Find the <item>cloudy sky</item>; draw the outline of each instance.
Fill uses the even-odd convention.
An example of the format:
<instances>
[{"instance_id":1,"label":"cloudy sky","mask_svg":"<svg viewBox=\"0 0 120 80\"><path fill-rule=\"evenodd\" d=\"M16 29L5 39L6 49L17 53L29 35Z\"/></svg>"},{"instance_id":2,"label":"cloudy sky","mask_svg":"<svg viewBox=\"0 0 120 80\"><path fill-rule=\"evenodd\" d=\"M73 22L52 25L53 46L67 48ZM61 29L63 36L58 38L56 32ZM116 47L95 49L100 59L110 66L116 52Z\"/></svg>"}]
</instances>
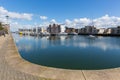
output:
<instances>
[{"instance_id":1,"label":"cloudy sky","mask_svg":"<svg viewBox=\"0 0 120 80\"><path fill-rule=\"evenodd\" d=\"M119 25L120 25L120 0L0 0L0 22L9 22L11 25L11 30L16 30L19 28L24 28L33 27L36 25L43 25L47 26L50 23L57 23L64 24L70 27L74 27L78 28L83 27L87 25L94 25L97 27L104 27L106 28L111 27L115 27ZM6 15L8 15L9 16L9 20L6 20Z\"/></svg>"}]
</instances>

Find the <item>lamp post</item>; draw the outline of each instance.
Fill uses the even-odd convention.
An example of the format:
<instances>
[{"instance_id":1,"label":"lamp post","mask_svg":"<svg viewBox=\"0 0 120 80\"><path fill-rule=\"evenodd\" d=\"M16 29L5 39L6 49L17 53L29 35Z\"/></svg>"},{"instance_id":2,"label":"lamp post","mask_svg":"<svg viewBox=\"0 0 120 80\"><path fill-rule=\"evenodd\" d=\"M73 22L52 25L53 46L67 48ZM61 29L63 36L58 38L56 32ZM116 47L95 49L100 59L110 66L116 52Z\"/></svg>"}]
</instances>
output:
<instances>
[{"instance_id":1,"label":"lamp post","mask_svg":"<svg viewBox=\"0 0 120 80\"><path fill-rule=\"evenodd\" d=\"M9 20L9 16L7 15L6 17L5 15L7 22L8 34L10 33L10 25L8 21Z\"/></svg>"},{"instance_id":2,"label":"lamp post","mask_svg":"<svg viewBox=\"0 0 120 80\"><path fill-rule=\"evenodd\" d=\"M5 16L7 21L7 24L10 24L8 22L9 16L7 16L9 15Z\"/></svg>"}]
</instances>

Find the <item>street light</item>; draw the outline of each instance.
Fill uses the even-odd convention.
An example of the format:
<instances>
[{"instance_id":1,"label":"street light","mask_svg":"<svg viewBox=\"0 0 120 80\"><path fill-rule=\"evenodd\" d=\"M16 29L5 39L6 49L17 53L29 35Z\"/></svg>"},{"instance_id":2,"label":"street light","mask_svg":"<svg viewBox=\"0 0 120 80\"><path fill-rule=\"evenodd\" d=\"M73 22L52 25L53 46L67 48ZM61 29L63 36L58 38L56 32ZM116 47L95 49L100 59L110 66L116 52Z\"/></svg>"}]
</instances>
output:
<instances>
[{"instance_id":1,"label":"street light","mask_svg":"<svg viewBox=\"0 0 120 80\"><path fill-rule=\"evenodd\" d=\"M7 16L9 15L5 16L7 21L7 25L8 23L9 16Z\"/></svg>"},{"instance_id":2,"label":"street light","mask_svg":"<svg viewBox=\"0 0 120 80\"><path fill-rule=\"evenodd\" d=\"M7 21L8 33L9 35L10 31L10 26L8 21L9 17L8 15L6 16L5 16Z\"/></svg>"}]
</instances>

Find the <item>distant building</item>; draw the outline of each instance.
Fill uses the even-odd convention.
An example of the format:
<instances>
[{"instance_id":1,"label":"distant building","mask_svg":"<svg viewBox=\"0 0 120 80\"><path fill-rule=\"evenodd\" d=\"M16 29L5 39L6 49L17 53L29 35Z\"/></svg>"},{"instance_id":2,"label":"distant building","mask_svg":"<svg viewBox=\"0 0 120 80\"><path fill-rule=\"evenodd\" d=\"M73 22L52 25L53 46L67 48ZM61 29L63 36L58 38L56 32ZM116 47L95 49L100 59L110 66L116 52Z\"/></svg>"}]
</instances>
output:
<instances>
[{"instance_id":1,"label":"distant building","mask_svg":"<svg viewBox=\"0 0 120 80\"><path fill-rule=\"evenodd\" d=\"M97 34L104 34L106 30L105 28L99 28Z\"/></svg>"},{"instance_id":2,"label":"distant building","mask_svg":"<svg viewBox=\"0 0 120 80\"><path fill-rule=\"evenodd\" d=\"M116 27L106 29L105 34L112 34L115 35L113 34L117 35L115 34L120 34L120 26Z\"/></svg>"},{"instance_id":3,"label":"distant building","mask_svg":"<svg viewBox=\"0 0 120 80\"><path fill-rule=\"evenodd\" d=\"M26 35L33 34L35 34L33 33L37 34L41 33L41 27L35 27L37 28L28 29L30 28L26 29L28 28L24 29L19 29L18 32Z\"/></svg>"},{"instance_id":4,"label":"distant building","mask_svg":"<svg viewBox=\"0 0 120 80\"><path fill-rule=\"evenodd\" d=\"M120 26L118 26L117 29L117 34L120 34Z\"/></svg>"},{"instance_id":5,"label":"distant building","mask_svg":"<svg viewBox=\"0 0 120 80\"><path fill-rule=\"evenodd\" d=\"M112 34L120 34L120 26L116 27L118 28L111 28L112 30Z\"/></svg>"},{"instance_id":6,"label":"distant building","mask_svg":"<svg viewBox=\"0 0 120 80\"><path fill-rule=\"evenodd\" d=\"M79 32L79 33L84 34L86 33L86 28L81 28Z\"/></svg>"},{"instance_id":7,"label":"distant building","mask_svg":"<svg viewBox=\"0 0 120 80\"><path fill-rule=\"evenodd\" d=\"M97 31L96 27L92 26L85 26L85 27L80 29L79 33L84 34L96 34L98 30Z\"/></svg>"},{"instance_id":8,"label":"distant building","mask_svg":"<svg viewBox=\"0 0 120 80\"><path fill-rule=\"evenodd\" d=\"M93 26L85 26L85 27L80 29L79 32L81 34L104 34L105 30L105 28L97 28Z\"/></svg>"},{"instance_id":9,"label":"distant building","mask_svg":"<svg viewBox=\"0 0 120 80\"><path fill-rule=\"evenodd\" d=\"M33 28L32 32L35 33L41 33L42 30L41 27L35 27L37 28Z\"/></svg>"},{"instance_id":10,"label":"distant building","mask_svg":"<svg viewBox=\"0 0 120 80\"><path fill-rule=\"evenodd\" d=\"M19 31L18 32L26 35L30 34L32 31L32 29L19 29Z\"/></svg>"},{"instance_id":11,"label":"distant building","mask_svg":"<svg viewBox=\"0 0 120 80\"><path fill-rule=\"evenodd\" d=\"M75 32L75 28L69 28L67 26L65 32L69 34Z\"/></svg>"},{"instance_id":12,"label":"distant building","mask_svg":"<svg viewBox=\"0 0 120 80\"><path fill-rule=\"evenodd\" d=\"M51 34L57 34L61 32L61 25L55 24L50 24L48 28L47 27L47 32L49 32Z\"/></svg>"},{"instance_id":13,"label":"distant building","mask_svg":"<svg viewBox=\"0 0 120 80\"><path fill-rule=\"evenodd\" d=\"M91 34L95 34L97 29L95 28L97 27L91 26L85 26L86 32L84 33Z\"/></svg>"},{"instance_id":14,"label":"distant building","mask_svg":"<svg viewBox=\"0 0 120 80\"><path fill-rule=\"evenodd\" d=\"M112 34L112 28L109 28L105 30L105 34Z\"/></svg>"},{"instance_id":15,"label":"distant building","mask_svg":"<svg viewBox=\"0 0 120 80\"><path fill-rule=\"evenodd\" d=\"M65 25L61 25L60 27L62 28L60 28L61 30L60 29L61 33L65 33L66 27L65 29Z\"/></svg>"},{"instance_id":16,"label":"distant building","mask_svg":"<svg viewBox=\"0 0 120 80\"><path fill-rule=\"evenodd\" d=\"M79 33L79 29L75 29L75 32L78 33Z\"/></svg>"}]
</instances>

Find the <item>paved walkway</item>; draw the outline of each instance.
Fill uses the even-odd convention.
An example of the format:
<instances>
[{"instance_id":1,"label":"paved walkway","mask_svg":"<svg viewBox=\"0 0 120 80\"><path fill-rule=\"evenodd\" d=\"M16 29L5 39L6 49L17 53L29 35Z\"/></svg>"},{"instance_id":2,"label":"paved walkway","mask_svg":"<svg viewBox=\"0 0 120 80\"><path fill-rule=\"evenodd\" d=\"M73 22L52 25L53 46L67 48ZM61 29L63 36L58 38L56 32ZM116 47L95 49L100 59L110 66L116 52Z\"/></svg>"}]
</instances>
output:
<instances>
[{"instance_id":1,"label":"paved walkway","mask_svg":"<svg viewBox=\"0 0 120 80\"><path fill-rule=\"evenodd\" d=\"M4 42L6 38L2 36L0 36L0 48L0 50L2 46L1 45L3 45Z\"/></svg>"},{"instance_id":2,"label":"paved walkway","mask_svg":"<svg viewBox=\"0 0 120 80\"><path fill-rule=\"evenodd\" d=\"M41 78L34 75L32 75L22 72L16 70L7 64L9 63L6 62L5 55L7 50L5 49L7 49L8 41L8 36L4 37L0 36L0 80L46 80L48 79Z\"/></svg>"}]
</instances>

